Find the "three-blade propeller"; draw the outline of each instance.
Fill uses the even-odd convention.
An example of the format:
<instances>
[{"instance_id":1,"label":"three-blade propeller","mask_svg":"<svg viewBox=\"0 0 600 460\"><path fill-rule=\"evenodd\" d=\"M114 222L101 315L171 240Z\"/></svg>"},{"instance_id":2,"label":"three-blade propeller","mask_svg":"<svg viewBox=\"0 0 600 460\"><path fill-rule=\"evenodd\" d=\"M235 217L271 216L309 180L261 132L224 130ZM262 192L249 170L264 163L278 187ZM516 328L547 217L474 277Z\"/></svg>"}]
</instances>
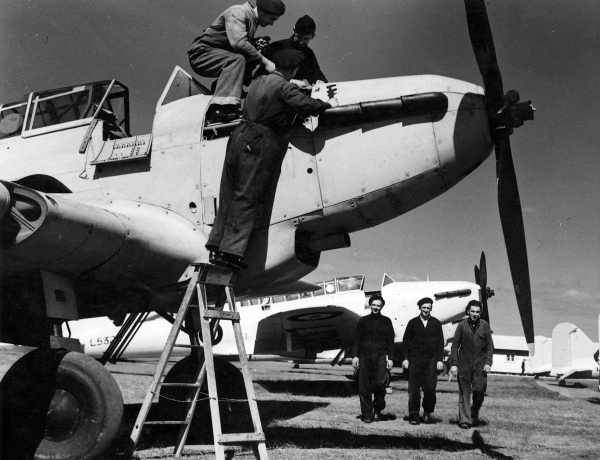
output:
<instances>
[{"instance_id":1,"label":"three-blade propeller","mask_svg":"<svg viewBox=\"0 0 600 460\"><path fill-rule=\"evenodd\" d=\"M476 60L482 76L485 90L485 100L496 157L496 167L499 210L514 288L526 340L533 353L534 334L530 282L522 213L509 139L515 127L521 126L525 120L532 120L534 111L530 101L520 102L518 93L512 90L504 94L502 79L497 61L490 25L484 0L464 0L466 9L469 34ZM485 280L485 259L482 253L482 260L478 275L476 269L476 277L482 278L482 266L484 272L483 276ZM487 315L487 298L482 312ZM485 286L485 281L477 284Z\"/></svg>"}]
</instances>

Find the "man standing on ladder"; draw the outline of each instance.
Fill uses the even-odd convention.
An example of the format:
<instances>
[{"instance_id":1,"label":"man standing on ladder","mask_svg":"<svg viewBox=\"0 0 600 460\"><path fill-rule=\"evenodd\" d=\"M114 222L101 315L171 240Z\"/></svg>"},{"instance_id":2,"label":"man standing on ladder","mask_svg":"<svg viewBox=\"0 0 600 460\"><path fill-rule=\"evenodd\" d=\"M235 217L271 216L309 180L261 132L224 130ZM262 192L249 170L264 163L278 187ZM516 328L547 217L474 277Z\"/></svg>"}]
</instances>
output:
<instances>
[{"instance_id":1,"label":"man standing on ladder","mask_svg":"<svg viewBox=\"0 0 600 460\"><path fill-rule=\"evenodd\" d=\"M294 76L300 63L304 58L303 52L288 48L275 53L272 57L278 71L257 77L250 85L244 108L244 120L232 133L228 142L221 180L218 212L206 246L210 253L210 262L239 269L246 267L244 259L249 240L254 229L268 226L274 197L282 163L289 143L290 129L296 116L316 115L331 107L329 103L306 96L299 88L288 82Z\"/></svg>"}]
</instances>

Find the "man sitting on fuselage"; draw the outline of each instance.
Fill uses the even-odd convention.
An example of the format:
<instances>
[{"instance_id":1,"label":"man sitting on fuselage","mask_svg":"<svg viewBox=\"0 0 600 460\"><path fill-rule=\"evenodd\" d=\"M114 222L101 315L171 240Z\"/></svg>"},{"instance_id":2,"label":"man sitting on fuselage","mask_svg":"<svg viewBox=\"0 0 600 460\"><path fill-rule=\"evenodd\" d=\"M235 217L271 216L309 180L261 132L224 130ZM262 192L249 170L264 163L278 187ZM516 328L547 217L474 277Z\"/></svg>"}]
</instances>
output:
<instances>
[{"instance_id":1,"label":"man sitting on fuselage","mask_svg":"<svg viewBox=\"0 0 600 460\"><path fill-rule=\"evenodd\" d=\"M242 88L247 63L261 63L268 73L275 72L275 64L260 53L251 42L258 26L272 25L285 11L285 6L281 0L248 0L245 4L231 6L221 13L209 27L198 37L194 41L188 52L189 61L193 70L202 77L217 77L216 85L207 118L225 122L239 116Z\"/></svg>"}]
</instances>

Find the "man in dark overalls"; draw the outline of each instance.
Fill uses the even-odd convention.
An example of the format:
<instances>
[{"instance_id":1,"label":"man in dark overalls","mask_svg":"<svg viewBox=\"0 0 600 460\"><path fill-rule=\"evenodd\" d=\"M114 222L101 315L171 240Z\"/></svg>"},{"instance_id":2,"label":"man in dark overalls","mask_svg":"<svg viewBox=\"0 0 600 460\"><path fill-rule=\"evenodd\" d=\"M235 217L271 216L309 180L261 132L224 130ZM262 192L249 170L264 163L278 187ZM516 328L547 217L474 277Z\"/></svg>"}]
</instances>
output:
<instances>
[{"instance_id":1,"label":"man in dark overalls","mask_svg":"<svg viewBox=\"0 0 600 460\"><path fill-rule=\"evenodd\" d=\"M450 372L454 375L458 374L459 398L458 406L459 412L459 426L466 429L479 424L479 412L484 400L487 383L487 374L491 368L494 348L489 324L484 320L480 318L481 312L481 302L472 299L467 306L468 318L459 323L456 329L451 349L451 356L450 360L451 366Z\"/></svg>"},{"instance_id":2,"label":"man in dark overalls","mask_svg":"<svg viewBox=\"0 0 600 460\"><path fill-rule=\"evenodd\" d=\"M361 420L366 423L370 423L374 420L385 420L393 417L381 413L385 406L386 386L389 378L388 371L393 366L392 355L395 334L391 321L388 317L381 315L381 310L385 304L384 299L378 293L369 298L369 305L371 309L371 314L361 317L358 321L353 349L353 358L352 363L355 369L358 369L358 384L361 412Z\"/></svg>"},{"instance_id":3,"label":"man in dark overalls","mask_svg":"<svg viewBox=\"0 0 600 460\"><path fill-rule=\"evenodd\" d=\"M294 81L300 81L301 86L309 86L314 84L318 81L328 82L319 65L314 51L309 47L309 43L314 39L316 32L316 22L309 16L304 14L296 23L291 37L286 39L280 40L272 43L265 48L263 52L264 56L268 58L279 50L285 48L296 48L304 54L304 58L300 65L296 75Z\"/></svg>"},{"instance_id":4,"label":"man in dark overalls","mask_svg":"<svg viewBox=\"0 0 600 460\"><path fill-rule=\"evenodd\" d=\"M431 315L433 300L427 296L417 302L420 312L419 316L411 319L407 324L403 338L403 345L406 357L402 366L409 371L408 386L409 397L408 404L409 413L408 418L409 422L414 425L419 424L421 420L419 416L421 397L421 388L423 392L423 423L433 423L432 415L434 411L436 402L437 372L443 370L443 356L444 340L441 322Z\"/></svg>"},{"instance_id":5,"label":"man in dark overalls","mask_svg":"<svg viewBox=\"0 0 600 460\"><path fill-rule=\"evenodd\" d=\"M329 103L306 96L299 88L288 82L294 76L303 55L299 50L285 49L271 56L277 68L275 72L257 77L249 87L244 109L244 120L232 133L228 142L221 180L218 212L206 246L210 250L210 262L238 268L245 268L244 256L253 230L268 226L281 166L288 146L291 127L296 116L318 115L331 106Z\"/></svg>"}]
</instances>

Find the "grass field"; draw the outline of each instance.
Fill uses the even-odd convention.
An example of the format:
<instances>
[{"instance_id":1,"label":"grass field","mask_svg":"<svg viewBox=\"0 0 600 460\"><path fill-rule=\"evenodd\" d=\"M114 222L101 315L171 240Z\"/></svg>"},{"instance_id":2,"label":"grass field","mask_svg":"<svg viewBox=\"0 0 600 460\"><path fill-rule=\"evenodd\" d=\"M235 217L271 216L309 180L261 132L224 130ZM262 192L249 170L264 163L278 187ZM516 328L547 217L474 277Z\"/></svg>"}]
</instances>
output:
<instances>
[{"instance_id":1,"label":"grass field","mask_svg":"<svg viewBox=\"0 0 600 460\"><path fill-rule=\"evenodd\" d=\"M591 458L600 458L600 395L590 390L595 382L579 383L563 392L572 398L552 391L553 382L547 380L543 387L530 377L506 376L490 376L487 395L481 415L489 421L489 425L464 431L451 422L457 414L457 384L441 378L438 385L436 415L441 421L432 425L412 426L402 419L407 411L407 381L395 378L392 383L393 393L387 396L387 411L397 415L396 420L364 424L358 419L359 405L354 383L346 377L352 372L350 366L306 365L294 370L288 363L251 362L263 425L266 433L270 459L359 459L411 458L415 459L444 458L468 459L481 458ZM120 364L111 368L123 390L126 404L125 433L133 422L153 371L153 364ZM140 458L166 459L171 450L167 446L175 441L176 431L146 432L136 454ZM190 459L211 457L197 453L184 456ZM236 457L249 455L241 451Z\"/></svg>"}]
</instances>

